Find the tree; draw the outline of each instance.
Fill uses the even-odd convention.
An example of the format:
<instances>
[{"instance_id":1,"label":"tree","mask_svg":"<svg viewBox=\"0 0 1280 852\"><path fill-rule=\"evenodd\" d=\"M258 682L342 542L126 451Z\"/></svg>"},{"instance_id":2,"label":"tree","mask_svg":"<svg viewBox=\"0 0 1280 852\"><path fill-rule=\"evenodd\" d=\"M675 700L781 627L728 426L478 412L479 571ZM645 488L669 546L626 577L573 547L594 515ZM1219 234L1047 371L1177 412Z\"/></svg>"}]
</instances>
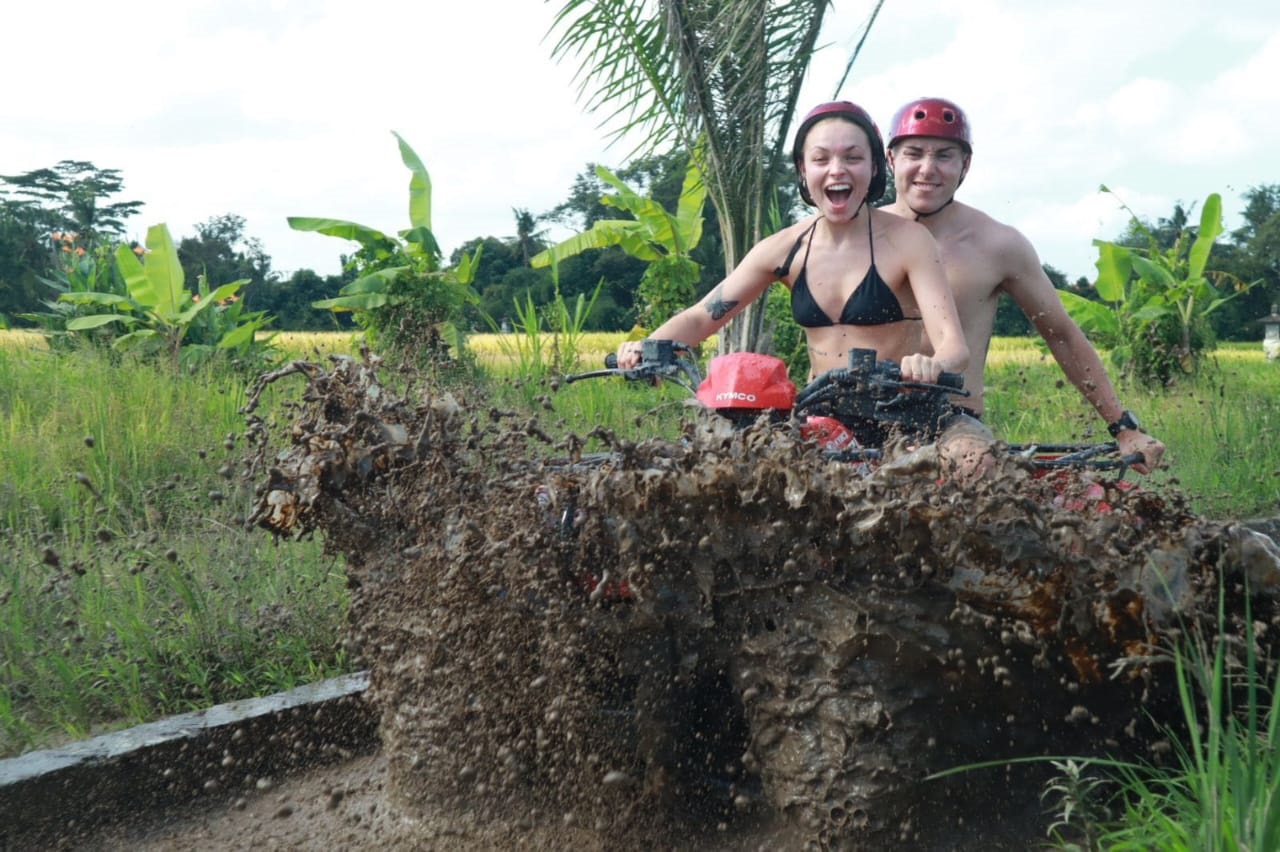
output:
<instances>
[{"instance_id":1,"label":"tree","mask_svg":"<svg viewBox=\"0 0 1280 852\"><path fill-rule=\"evenodd\" d=\"M515 241L518 247L523 264L528 267L533 256L545 248L545 242L542 238L545 232L537 229L538 219L526 209L520 208L512 208L516 220L517 230Z\"/></svg>"},{"instance_id":2,"label":"tree","mask_svg":"<svg viewBox=\"0 0 1280 852\"><path fill-rule=\"evenodd\" d=\"M1206 267L1215 242L1223 230L1220 195L1212 192L1205 201L1197 228L1187 227L1188 213L1178 204L1172 220L1161 220L1161 226L1185 223L1166 248L1162 243L1168 236L1160 227L1149 229L1125 204L1121 205L1132 217L1126 235L1146 235L1146 245L1135 247L1094 239L1099 251L1095 287L1103 303L1091 301L1071 291L1059 291L1064 305L1085 331L1098 335L1101 343L1111 349L1111 359L1129 375L1163 386L1170 384L1178 373L1193 373L1214 342L1209 319L1225 304L1252 285L1224 274L1215 275ZM1226 292L1220 291L1218 280L1230 285Z\"/></svg>"},{"instance_id":3,"label":"tree","mask_svg":"<svg viewBox=\"0 0 1280 852\"><path fill-rule=\"evenodd\" d=\"M41 302L57 297L56 292L41 281L56 276L59 266L54 234L73 234L76 247L92 254L111 237L124 235L126 220L144 206L137 201L107 203L107 199L123 190L123 181L118 170L101 169L86 161L64 160L54 166L16 175L0 176L0 315L34 312L40 308Z\"/></svg>"},{"instance_id":4,"label":"tree","mask_svg":"<svg viewBox=\"0 0 1280 852\"><path fill-rule=\"evenodd\" d=\"M674 149L670 151L640 157L613 171L621 181L646 194L664 209L677 209L689 160L689 151ZM616 217L615 209L602 201L611 190L611 186L599 177L596 164L589 163L586 170L577 176L569 199L540 217L543 221L557 221L580 232L591 229L599 220ZM701 267L701 276L697 286L697 297L704 295L722 278L725 266L717 214L713 207L704 207L703 237L690 252L690 256ZM611 291L620 304L631 304L643 267L630 258L620 258L609 266L639 270L625 283L610 278L606 296ZM560 269L562 292L589 292L590 288L580 291L566 289L565 274L574 262L570 261ZM595 254L613 252L622 255L620 248L599 249ZM789 185L782 192L794 194Z\"/></svg>"},{"instance_id":5,"label":"tree","mask_svg":"<svg viewBox=\"0 0 1280 852\"><path fill-rule=\"evenodd\" d=\"M272 277L270 256L266 254L259 239L246 236L246 220L241 216L229 213L214 216L195 226L196 236L181 239L177 251L185 274L192 282L202 275L208 280L220 282L243 280L249 282L243 292L243 298L251 305L258 307L258 297L268 280Z\"/></svg>"},{"instance_id":6,"label":"tree","mask_svg":"<svg viewBox=\"0 0 1280 852\"><path fill-rule=\"evenodd\" d=\"M40 281L41 277L48 276L55 267L50 232L37 225L32 219L30 207L5 202L0 204L0 328L6 324L5 318L37 310L42 299L54 297L52 291Z\"/></svg>"},{"instance_id":7,"label":"tree","mask_svg":"<svg viewBox=\"0 0 1280 852\"><path fill-rule=\"evenodd\" d=\"M1280 301L1280 183L1251 188L1243 196L1246 206L1242 216L1245 225L1231 233L1232 243L1224 248L1219 257L1218 268L1241 280L1258 282L1249 291L1225 307L1214 329L1224 338L1258 340L1261 331L1255 320L1270 313L1272 305Z\"/></svg>"},{"instance_id":8,"label":"tree","mask_svg":"<svg viewBox=\"0 0 1280 852\"><path fill-rule=\"evenodd\" d=\"M66 322L66 331L90 333L109 325L124 329L111 343L114 348L138 350L147 354L159 354L176 367L192 367L224 352L258 362L268 345L257 340L256 335L272 321L263 311L247 311L237 295L245 280L223 283L213 289L202 277L195 295L187 290L178 254L166 225L160 223L148 229L146 246L119 245L115 252L116 266L125 282L127 292L80 291L61 294L60 300L103 310L99 313L73 317Z\"/></svg>"},{"instance_id":9,"label":"tree","mask_svg":"<svg viewBox=\"0 0 1280 852\"><path fill-rule=\"evenodd\" d=\"M347 220L313 217L289 217L287 221L294 230L313 232L361 244L353 256L344 259L344 270L359 276L345 284L337 297L316 302L313 307L353 313L355 321L368 333L374 346L405 361L446 366L451 359L450 347L460 351L465 341L459 324L464 306L476 300L470 286L479 256L464 256L454 268L442 267L442 252L432 229L432 185L427 169L411 146L394 131L403 164L409 169L409 227L393 235Z\"/></svg>"},{"instance_id":10,"label":"tree","mask_svg":"<svg viewBox=\"0 0 1280 852\"><path fill-rule=\"evenodd\" d=\"M1034 328L1026 315L1013 299L1003 292L999 298L992 334L999 336L1028 336L1034 334ZM1065 275L1051 265L1043 264L1042 269L1057 290L1067 289L1067 281Z\"/></svg>"},{"instance_id":11,"label":"tree","mask_svg":"<svg viewBox=\"0 0 1280 852\"><path fill-rule=\"evenodd\" d=\"M589 250L615 245L648 264L640 284L640 294L643 304L641 322L651 328L662 323L694 298L701 268L690 254L701 239L706 188L700 167L701 155L690 158L674 214L665 209L650 196L643 195L601 166L597 166L597 176L616 191L600 198L607 205L631 213L632 219L600 219L588 230L540 253L532 259L535 266L547 266Z\"/></svg>"},{"instance_id":12,"label":"tree","mask_svg":"<svg viewBox=\"0 0 1280 852\"><path fill-rule=\"evenodd\" d=\"M770 207L778 209L776 176L784 163L788 128L829 1L821 0L567 0L557 14L552 28L561 30L552 55L558 59L571 55L581 57L582 92L588 111L602 111L615 126L616 139L637 130L652 151L672 143L691 151L703 139L708 195L718 215L726 273L763 236ZM764 318L763 306L755 303L719 335L721 352L757 349ZM868 32L882 1L865 26Z\"/></svg>"},{"instance_id":13,"label":"tree","mask_svg":"<svg viewBox=\"0 0 1280 852\"><path fill-rule=\"evenodd\" d=\"M314 302L337 297L345 282L340 275L321 276L313 270L305 268L294 271L284 282L273 275L262 284L254 296L254 307L267 312L275 318L274 326L280 330L303 331L318 331L356 328L350 313L337 313L312 307Z\"/></svg>"},{"instance_id":14,"label":"tree","mask_svg":"<svg viewBox=\"0 0 1280 852\"><path fill-rule=\"evenodd\" d=\"M144 202L134 201L105 203L108 198L122 191L123 183L119 170L98 168L89 161L64 160L50 168L39 169L16 176L0 176L0 180L10 187L9 192L43 212L39 222L49 231L71 231L78 234L83 245L89 251L111 236L123 236L126 229L125 222L142 208Z\"/></svg>"}]
</instances>

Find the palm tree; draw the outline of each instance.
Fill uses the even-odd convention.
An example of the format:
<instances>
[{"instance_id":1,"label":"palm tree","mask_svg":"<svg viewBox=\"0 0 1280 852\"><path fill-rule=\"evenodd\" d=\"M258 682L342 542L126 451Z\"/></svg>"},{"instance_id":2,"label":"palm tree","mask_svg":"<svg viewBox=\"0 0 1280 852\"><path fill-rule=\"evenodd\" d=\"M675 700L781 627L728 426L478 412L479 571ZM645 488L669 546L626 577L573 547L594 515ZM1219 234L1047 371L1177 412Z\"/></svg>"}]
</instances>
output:
<instances>
[{"instance_id":1,"label":"palm tree","mask_svg":"<svg viewBox=\"0 0 1280 852\"><path fill-rule=\"evenodd\" d=\"M532 258L535 254L542 250L544 243L542 238L546 232L537 228L539 219L528 210L523 208L513 208L513 212L516 222L517 232L514 243L519 247L523 265L528 267Z\"/></svg>"},{"instance_id":2,"label":"palm tree","mask_svg":"<svg viewBox=\"0 0 1280 852\"><path fill-rule=\"evenodd\" d=\"M580 93L589 112L604 112L617 140L637 130L649 151L670 143L691 151L702 141L708 195L718 214L727 273L764 233L769 207L775 202L776 177L785 161L788 127L830 0L567 0L555 17L553 30L561 30L552 57L579 56ZM756 350L763 325L763 305L754 303L720 334L720 352ZM864 28L863 40L879 11L881 0Z\"/></svg>"}]
</instances>

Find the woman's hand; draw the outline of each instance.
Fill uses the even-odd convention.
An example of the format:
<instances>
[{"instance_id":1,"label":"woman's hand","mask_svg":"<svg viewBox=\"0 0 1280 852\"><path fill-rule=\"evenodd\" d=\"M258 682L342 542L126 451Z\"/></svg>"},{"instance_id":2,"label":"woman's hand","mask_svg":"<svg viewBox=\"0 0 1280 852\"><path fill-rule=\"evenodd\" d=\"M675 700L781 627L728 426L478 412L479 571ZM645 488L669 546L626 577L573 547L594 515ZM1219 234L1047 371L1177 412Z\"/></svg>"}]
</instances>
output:
<instances>
[{"instance_id":1,"label":"woman's hand","mask_svg":"<svg viewBox=\"0 0 1280 852\"><path fill-rule=\"evenodd\" d=\"M926 383L936 383L944 369L944 365L933 357L920 353L903 357L900 368L903 381L910 381Z\"/></svg>"},{"instance_id":2,"label":"woman's hand","mask_svg":"<svg viewBox=\"0 0 1280 852\"><path fill-rule=\"evenodd\" d=\"M617 364L619 369L632 369L638 366L641 362L642 350L642 342L638 340L630 340L621 342L617 350Z\"/></svg>"}]
</instances>

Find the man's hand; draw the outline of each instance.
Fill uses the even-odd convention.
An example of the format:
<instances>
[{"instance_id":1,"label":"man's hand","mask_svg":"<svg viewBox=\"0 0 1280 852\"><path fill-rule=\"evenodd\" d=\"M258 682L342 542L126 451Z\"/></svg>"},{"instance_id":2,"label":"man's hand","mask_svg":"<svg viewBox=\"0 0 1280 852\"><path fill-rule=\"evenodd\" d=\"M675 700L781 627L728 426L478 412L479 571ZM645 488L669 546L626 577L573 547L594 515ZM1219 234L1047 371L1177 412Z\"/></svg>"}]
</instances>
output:
<instances>
[{"instance_id":1,"label":"man's hand","mask_svg":"<svg viewBox=\"0 0 1280 852\"><path fill-rule=\"evenodd\" d=\"M1119 450L1122 456L1141 454L1145 461L1141 463L1135 463L1132 468L1141 474L1147 474L1158 467L1165 451L1165 445L1153 437L1141 431L1133 429L1120 432L1116 439Z\"/></svg>"}]
</instances>

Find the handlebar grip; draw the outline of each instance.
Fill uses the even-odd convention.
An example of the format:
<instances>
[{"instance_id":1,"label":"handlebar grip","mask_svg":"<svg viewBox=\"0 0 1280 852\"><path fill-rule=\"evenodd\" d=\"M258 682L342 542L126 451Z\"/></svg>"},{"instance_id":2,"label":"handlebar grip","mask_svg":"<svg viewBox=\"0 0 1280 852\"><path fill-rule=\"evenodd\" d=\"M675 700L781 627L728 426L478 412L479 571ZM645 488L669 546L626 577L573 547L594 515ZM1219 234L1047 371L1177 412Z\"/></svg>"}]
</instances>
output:
<instances>
[{"instance_id":1,"label":"handlebar grip","mask_svg":"<svg viewBox=\"0 0 1280 852\"><path fill-rule=\"evenodd\" d=\"M939 376L937 384L942 386L959 390L963 389L964 383L964 378L963 374L950 372L942 372Z\"/></svg>"},{"instance_id":2,"label":"handlebar grip","mask_svg":"<svg viewBox=\"0 0 1280 852\"><path fill-rule=\"evenodd\" d=\"M618 364L616 353L610 353L605 356L604 363L606 369L617 369Z\"/></svg>"}]
</instances>

